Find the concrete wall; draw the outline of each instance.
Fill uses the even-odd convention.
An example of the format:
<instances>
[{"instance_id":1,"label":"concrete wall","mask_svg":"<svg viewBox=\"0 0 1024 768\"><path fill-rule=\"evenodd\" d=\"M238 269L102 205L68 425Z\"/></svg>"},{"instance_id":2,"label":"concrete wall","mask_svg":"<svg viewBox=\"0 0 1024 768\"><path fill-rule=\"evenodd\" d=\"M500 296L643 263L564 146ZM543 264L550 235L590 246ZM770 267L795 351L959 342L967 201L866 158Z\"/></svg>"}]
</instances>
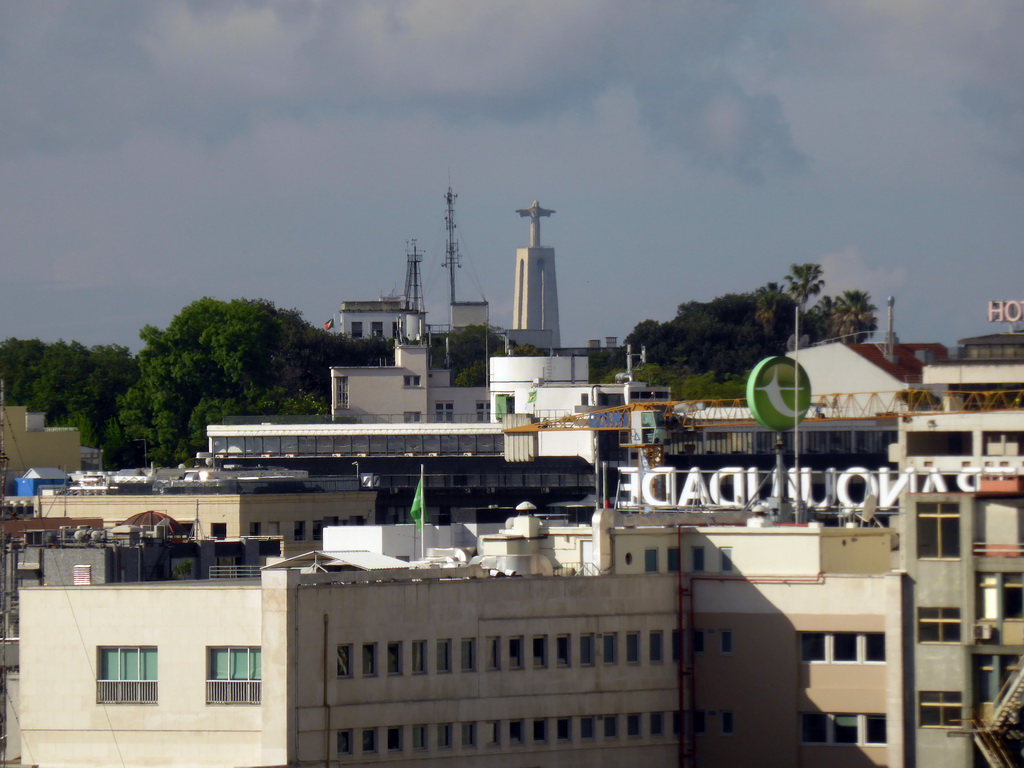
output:
<instances>
[{"instance_id":1,"label":"concrete wall","mask_svg":"<svg viewBox=\"0 0 1024 768\"><path fill-rule=\"evenodd\" d=\"M260 589L256 586L205 584L25 589L21 594L21 717L23 761L40 766L216 766L257 765L260 761L261 706L206 705L207 647L261 645ZM155 646L158 650L159 703L155 705L96 704L98 648L105 646Z\"/></svg>"}]
</instances>

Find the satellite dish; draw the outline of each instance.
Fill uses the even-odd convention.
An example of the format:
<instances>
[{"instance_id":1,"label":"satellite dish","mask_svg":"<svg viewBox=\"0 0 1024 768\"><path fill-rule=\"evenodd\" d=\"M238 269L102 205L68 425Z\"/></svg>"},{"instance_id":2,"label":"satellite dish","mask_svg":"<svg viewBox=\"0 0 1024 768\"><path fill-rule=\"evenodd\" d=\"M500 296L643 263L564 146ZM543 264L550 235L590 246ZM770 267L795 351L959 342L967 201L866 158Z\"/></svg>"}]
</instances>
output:
<instances>
[{"instance_id":1,"label":"satellite dish","mask_svg":"<svg viewBox=\"0 0 1024 768\"><path fill-rule=\"evenodd\" d=\"M796 338L794 334L791 334L787 341L787 351L792 352L797 349L796 342ZM810 343L808 334L801 334L799 348L806 348Z\"/></svg>"},{"instance_id":2,"label":"satellite dish","mask_svg":"<svg viewBox=\"0 0 1024 768\"><path fill-rule=\"evenodd\" d=\"M865 498L863 508L860 517L863 523L870 525L874 520L877 507L878 499L877 495L872 493Z\"/></svg>"}]
</instances>

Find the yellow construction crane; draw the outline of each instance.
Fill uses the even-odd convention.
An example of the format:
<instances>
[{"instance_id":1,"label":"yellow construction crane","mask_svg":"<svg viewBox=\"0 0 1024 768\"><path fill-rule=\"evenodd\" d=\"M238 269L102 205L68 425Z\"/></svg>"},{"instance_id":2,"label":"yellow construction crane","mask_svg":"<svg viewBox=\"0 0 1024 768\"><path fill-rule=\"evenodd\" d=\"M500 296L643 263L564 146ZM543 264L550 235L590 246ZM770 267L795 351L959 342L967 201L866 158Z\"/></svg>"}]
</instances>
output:
<instances>
[{"instance_id":1,"label":"yellow construction crane","mask_svg":"<svg viewBox=\"0 0 1024 768\"><path fill-rule=\"evenodd\" d=\"M578 430L628 432L619 445L643 450L651 467L661 464L667 432L718 426L755 424L745 398L715 400L667 401L640 401L618 406L546 419L505 429L506 434L533 434L547 431ZM803 425L820 422L897 418L909 419L913 416L1022 409L1024 405L1024 390L955 391L907 390L886 392L840 393L813 396Z\"/></svg>"}]
</instances>

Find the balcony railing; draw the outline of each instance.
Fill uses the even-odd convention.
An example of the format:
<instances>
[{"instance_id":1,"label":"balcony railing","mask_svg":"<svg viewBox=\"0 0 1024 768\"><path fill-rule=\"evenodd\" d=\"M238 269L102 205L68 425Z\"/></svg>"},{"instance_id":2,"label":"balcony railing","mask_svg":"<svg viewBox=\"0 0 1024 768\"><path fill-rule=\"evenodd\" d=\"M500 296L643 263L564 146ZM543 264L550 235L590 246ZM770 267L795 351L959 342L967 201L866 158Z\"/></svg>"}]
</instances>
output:
<instances>
[{"instance_id":1,"label":"balcony railing","mask_svg":"<svg viewBox=\"0 0 1024 768\"><path fill-rule=\"evenodd\" d=\"M209 579L216 579L258 578L260 575L261 567L257 565L237 565L227 566L209 566Z\"/></svg>"},{"instance_id":2,"label":"balcony railing","mask_svg":"<svg viewBox=\"0 0 1024 768\"><path fill-rule=\"evenodd\" d=\"M113 681L99 680L97 684L97 703L104 704L158 704L158 681Z\"/></svg>"},{"instance_id":3,"label":"balcony railing","mask_svg":"<svg viewBox=\"0 0 1024 768\"><path fill-rule=\"evenodd\" d=\"M974 542L972 547L974 556L991 557L1019 557L1024 556L1024 545L1020 544L996 544L984 542Z\"/></svg>"},{"instance_id":4,"label":"balcony railing","mask_svg":"<svg viewBox=\"0 0 1024 768\"><path fill-rule=\"evenodd\" d=\"M261 680L247 681L207 680L206 686L207 704L250 705L259 705L261 701Z\"/></svg>"}]
</instances>

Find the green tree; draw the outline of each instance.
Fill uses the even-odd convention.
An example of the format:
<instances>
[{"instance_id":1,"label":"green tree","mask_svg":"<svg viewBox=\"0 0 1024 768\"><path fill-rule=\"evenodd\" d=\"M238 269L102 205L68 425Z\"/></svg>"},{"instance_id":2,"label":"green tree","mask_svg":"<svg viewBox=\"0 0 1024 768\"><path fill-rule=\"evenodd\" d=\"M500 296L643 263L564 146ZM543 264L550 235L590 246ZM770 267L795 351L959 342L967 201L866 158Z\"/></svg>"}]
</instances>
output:
<instances>
[{"instance_id":1,"label":"green tree","mask_svg":"<svg viewBox=\"0 0 1024 768\"><path fill-rule=\"evenodd\" d=\"M835 301L832 317L832 327L833 335L849 343L861 343L867 340L877 328L877 321L875 313L877 307L871 302L869 294L862 290L846 290Z\"/></svg>"},{"instance_id":2,"label":"green tree","mask_svg":"<svg viewBox=\"0 0 1024 768\"><path fill-rule=\"evenodd\" d=\"M494 329L481 325L469 325L464 328L442 335L432 337L432 365L439 367L447 366L452 372L453 380L458 386L483 386L485 381L487 360L492 356L504 354L504 342Z\"/></svg>"},{"instance_id":3,"label":"green tree","mask_svg":"<svg viewBox=\"0 0 1024 768\"><path fill-rule=\"evenodd\" d=\"M755 318L762 328L766 337L772 337L777 322L787 314L791 313L795 302L783 291L778 283L771 282L755 291L756 299L756 307Z\"/></svg>"},{"instance_id":4,"label":"green tree","mask_svg":"<svg viewBox=\"0 0 1024 768\"><path fill-rule=\"evenodd\" d=\"M796 301L802 314L805 310L809 299L819 294L825 285L822 268L819 264L810 263L798 264L793 263L790 268L790 272L785 278L789 295Z\"/></svg>"}]
</instances>

